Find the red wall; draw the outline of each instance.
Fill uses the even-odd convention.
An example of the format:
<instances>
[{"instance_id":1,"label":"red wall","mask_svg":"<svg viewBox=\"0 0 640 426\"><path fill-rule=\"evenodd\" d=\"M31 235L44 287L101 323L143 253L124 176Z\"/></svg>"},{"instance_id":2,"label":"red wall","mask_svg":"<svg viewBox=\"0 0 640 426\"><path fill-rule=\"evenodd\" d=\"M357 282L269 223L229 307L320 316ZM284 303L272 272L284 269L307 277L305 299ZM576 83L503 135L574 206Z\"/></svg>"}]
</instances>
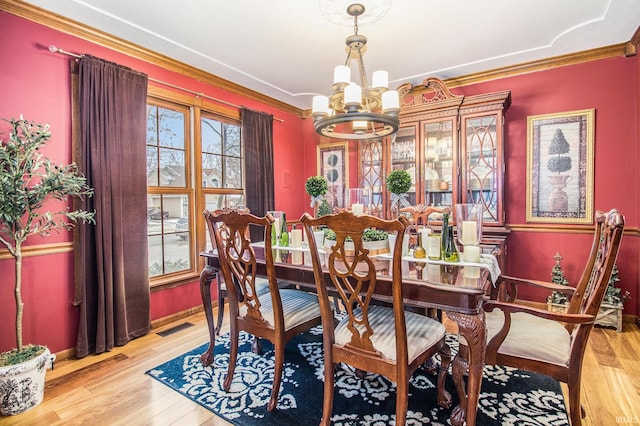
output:
<instances>
[{"instance_id":1,"label":"red wall","mask_svg":"<svg viewBox=\"0 0 640 426\"><path fill-rule=\"evenodd\" d=\"M290 219L298 219L306 207L299 188L304 188L305 170L300 164L300 157L307 158L315 155L315 146L308 155L303 120L293 114L193 80L186 77L9 14L0 11L0 24L5 42L0 43L0 54L4 59L0 70L1 118L12 118L23 114L26 119L50 123L52 136L46 148L46 154L56 162L67 163L71 161L71 134L69 57L49 52L46 48L51 44L70 52L87 53L122 64L146 73L151 77L257 110L267 112L282 120L274 120L274 159L276 166L275 183L276 209L288 211ZM78 311L72 304L74 290L72 253L58 254L25 258L23 271L24 327L24 341L45 344L54 352L74 347L77 333ZM0 352L15 347L14 323L15 313L13 293L13 260L0 260ZM151 296L151 320L157 319L200 305L199 285L195 283L155 292ZM71 233L64 232L45 239L34 237L27 244L45 244L72 240ZM1 139L7 137L8 123L0 122Z\"/></svg>"},{"instance_id":2,"label":"red wall","mask_svg":"<svg viewBox=\"0 0 640 426\"><path fill-rule=\"evenodd\" d=\"M640 163L638 119L640 108L640 72L637 57L626 58L620 57L519 76L453 89L453 93L469 95L510 89L513 103L506 115L506 174L505 185L507 222L511 225L525 225L526 145L526 116L590 108L596 108L595 159L595 209L619 208L625 215L630 232L625 234L618 262L622 287L631 292L632 300L625 306L625 313L637 315L640 311L639 276L639 175L636 165ZM307 177L316 174L316 147L320 138L314 133L311 119L302 120L292 114L192 80L188 78L14 16L1 12L0 27L8 43L0 43L0 54L3 59L0 71L0 117L9 118L23 114L26 119L51 123L52 136L46 153L56 161L69 162L71 157L69 58L48 52L46 46L53 44L68 51L88 53L146 72L152 77L272 114L285 122L274 121L274 144L276 209L287 211L289 220L297 220L304 211L311 211L303 183ZM71 252L26 258L24 268L25 342L45 343L55 352L75 346L77 327L77 309L71 305L73 294L73 262ZM554 263L553 256L559 250L564 257L562 265L568 279L575 284L589 250L590 236L578 233L534 232L527 230L514 230L509 238L508 274L548 280ZM14 346L13 265L12 260L0 260L0 352ZM156 319L200 305L198 283L152 293L151 299L151 318ZM68 232L45 239L31 239L31 245L72 240ZM350 144L351 182L355 186L356 143ZM6 132L6 123L0 123L0 131Z\"/></svg>"},{"instance_id":3,"label":"red wall","mask_svg":"<svg viewBox=\"0 0 640 426\"><path fill-rule=\"evenodd\" d=\"M506 218L509 225L525 225L527 117L532 115L595 108L595 125L594 210L619 209L625 216L627 228L633 228L623 238L617 263L621 281L617 284L631 293L632 301L625 306L624 313L637 315L639 265L638 260L639 191L638 152L638 120L639 114L638 81L638 57L619 57L496 80L451 90L456 93L467 95L506 90L511 90L512 104L506 114L505 182ZM562 266L568 279L574 286L579 278L590 249L592 236L578 233L534 232L530 230L513 230L508 240L508 274L544 280L549 280L554 263L553 255L558 251L563 255ZM544 300L546 293L537 293L538 300Z\"/></svg>"}]
</instances>

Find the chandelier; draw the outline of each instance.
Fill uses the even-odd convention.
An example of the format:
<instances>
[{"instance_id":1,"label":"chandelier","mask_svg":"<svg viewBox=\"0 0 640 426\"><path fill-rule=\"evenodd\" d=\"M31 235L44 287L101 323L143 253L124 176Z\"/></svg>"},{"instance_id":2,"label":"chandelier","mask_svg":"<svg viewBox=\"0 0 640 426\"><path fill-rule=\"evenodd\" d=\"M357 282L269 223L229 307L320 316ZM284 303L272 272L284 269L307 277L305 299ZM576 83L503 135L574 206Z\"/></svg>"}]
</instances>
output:
<instances>
[{"instance_id":1,"label":"chandelier","mask_svg":"<svg viewBox=\"0 0 640 426\"><path fill-rule=\"evenodd\" d=\"M362 4L357 3L347 6L347 13L354 18L354 34L346 38L348 51L345 65L335 67L334 73L333 92L331 96L313 96L312 114L315 129L318 134L332 138L345 139L368 139L386 136L397 132L399 125L399 100L397 91L388 89L388 73L384 71L375 71L372 75L372 84L368 85L362 54L368 38L358 34L358 16L362 15L365 9ZM351 81L350 61L356 59L361 81L360 85Z\"/></svg>"}]
</instances>

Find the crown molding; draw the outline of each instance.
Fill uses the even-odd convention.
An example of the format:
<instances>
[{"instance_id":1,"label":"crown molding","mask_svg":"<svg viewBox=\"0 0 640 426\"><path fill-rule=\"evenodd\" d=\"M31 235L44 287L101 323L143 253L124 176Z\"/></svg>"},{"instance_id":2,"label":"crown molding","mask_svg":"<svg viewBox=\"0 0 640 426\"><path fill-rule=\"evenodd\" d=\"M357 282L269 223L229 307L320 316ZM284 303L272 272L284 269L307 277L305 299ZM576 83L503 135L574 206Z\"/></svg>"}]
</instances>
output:
<instances>
[{"instance_id":1,"label":"crown molding","mask_svg":"<svg viewBox=\"0 0 640 426\"><path fill-rule=\"evenodd\" d=\"M492 80L547 70L560 67L615 57L627 56L627 43L619 43L621 44L612 45L574 53L552 57L540 60L532 61L494 69L464 76L445 79L444 81L448 87L456 87L479 83Z\"/></svg>"},{"instance_id":2,"label":"crown molding","mask_svg":"<svg viewBox=\"0 0 640 426\"><path fill-rule=\"evenodd\" d=\"M303 116L303 111L296 107L224 79L163 55L83 24L30 4L25 3L19 0L0 0L0 9L14 15L96 44L161 67L196 80L251 99L299 116Z\"/></svg>"},{"instance_id":3,"label":"crown molding","mask_svg":"<svg viewBox=\"0 0 640 426\"><path fill-rule=\"evenodd\" d=\"M302 118L310 117L311 110L303 110L188 65L88 26L18 0L0 0L0 9L15 15L128 55L162 67L205 83L252 99L294 114ZM540 71L597 60L623 56L634 56L640 46L640 26L628 42L603 47L499 68L444 80L447 87L451 88L484 82L492 80Z\"/></svg>"}]
</instances>

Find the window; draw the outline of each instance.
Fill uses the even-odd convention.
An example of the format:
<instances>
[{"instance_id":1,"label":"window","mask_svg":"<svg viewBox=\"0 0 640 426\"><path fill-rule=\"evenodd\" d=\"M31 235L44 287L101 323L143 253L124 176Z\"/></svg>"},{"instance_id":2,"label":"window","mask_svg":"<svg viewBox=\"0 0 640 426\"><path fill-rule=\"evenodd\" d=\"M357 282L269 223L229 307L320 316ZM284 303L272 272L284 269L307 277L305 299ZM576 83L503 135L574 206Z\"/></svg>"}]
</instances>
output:
<instances>
[{"instance_id":1,"label":"window","mask_svg":"<svg viewBox=\"0 0 640 426\"><path fill-rule=\"evenodd\" d=\"M205 206L207 210L212 211L226 207L230 208L244 206L244 189L243 156L240 129L239 125L222 122L208 114L203 114L201 121L202 155L202 189L204 194ZM207 237L207 250L212 248L211 242Z\"/></svg>"},{"instance_id":2,"label":"window","mask_svg":"<svg viewBox=\"0 0 640 426\"><path fill-rule=\"evenodd\" d=\"M203 209L214 210L226 207L240 206L244 204L243 154L239 122L204 109L201 105L190 105L182 100L177 101L150 97L147 108L147 203L149 270L151 285L193 277L199 270L199 251L212 248L201 213ZM193 131L191 123L200 123Z\"/></svg>"}]
</instances>

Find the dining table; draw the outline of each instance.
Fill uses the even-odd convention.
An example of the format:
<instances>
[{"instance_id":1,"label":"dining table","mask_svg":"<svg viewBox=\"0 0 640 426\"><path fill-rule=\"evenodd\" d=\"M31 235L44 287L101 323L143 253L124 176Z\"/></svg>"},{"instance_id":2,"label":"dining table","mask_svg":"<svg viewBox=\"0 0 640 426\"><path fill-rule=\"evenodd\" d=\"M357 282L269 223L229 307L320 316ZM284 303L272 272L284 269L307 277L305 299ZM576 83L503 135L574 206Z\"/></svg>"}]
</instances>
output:
<instances>
[{"instance_id":1,"label":"dining table","mask_svg":"<svg viewBox=\"0 0 640 426\"><path fill-rule=\"evenodd\" d=\"M489 295L500 271L493 255L482 254L481 263L466 263L462 261L451 263L426 259L415 259L409 254L402 257L402 287L405 306L443 312L448 318L457 324L458 332L466 342L464 354L459 350L452 361L452 374L459 402L453 409L450 418L452 425L475 425L483 371L486 342L485 316L482 308L483 302ZM315 291L316 287L309 247L283 247L273 246L273 258L278 281L288 282L300 288ZM209 330L210 346L201 357L203 364L212 363L216 332L213 318L210 287L211 281L221 273L216 249L199 253L207 262L200 276L200 285L203 304ZM377 282L374 297L382 302L392 302L391 281L391 255L381 254L373 258L377 272ZM251 243L258 261L258 273L266 276L264 242ZM321 248L319 252L321 259L328 255L329 249ZM463 377L464 373L468 374L466 386Z\"/></svg>"}]
</instances>

